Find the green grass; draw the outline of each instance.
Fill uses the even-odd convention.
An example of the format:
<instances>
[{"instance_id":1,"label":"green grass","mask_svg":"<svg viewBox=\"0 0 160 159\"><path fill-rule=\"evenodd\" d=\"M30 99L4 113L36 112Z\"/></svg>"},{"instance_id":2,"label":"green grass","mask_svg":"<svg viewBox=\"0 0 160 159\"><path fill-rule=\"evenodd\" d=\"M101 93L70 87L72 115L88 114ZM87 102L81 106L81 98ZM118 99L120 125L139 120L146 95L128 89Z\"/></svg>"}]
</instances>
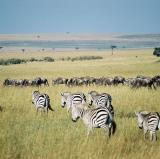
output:
<instances>
[{"instance_id":1,"label":"green grass","mask_svg":"<svg viewBox=\"0 0 160 159\"><path fill-rule=\"evenodd\" d=\"M126 86L110 87L95 86L85 87L86 86L69 88L64 86L57 86L41 87L39 91L47 93L50 97L52 106L55 110L54 112L49 112L48 117L42 114L36 115L34 106L31 103L31 94L33 90L36 90L36 87L28 87L24 88L16 87L3 87L2 84L3 80L8 77L18 79L26 78L31 79L37 76L43 76L48 78L50 83L52 79L61 76L65 77L92 76L96 77L103 76L108 76L121 75L127 77L134 77L140 74L145 75L152 76L160 73L160 63L156 63L157 58L152 55L152 50L137 50L133 51L117 51L112 57L110 54L103 52L86 52L87 56L92 54L95 56L102 56L103 60L83 61L72 62L66 61L55 61L54 63L36 62L24 64L5 66L0 66L0 104L3 108L3 110L0 114L0 158L29 158L27 159L38 158L73 159L83 158L84 159L101 159L105 158L118 159L122 158L125 159L140 159L144 158L146 159L153 158L158 159L160 155L160 133L157 131L158 139L157 143L152 143L148 140L144 140L142 130L138 129L134 112L138 110L160 111L160 98L159 100L160 89L154 90L150 90L143 88L137 90L133 90ZM87 94L90 90L95 90L99 92L106 92L111 94L113 99L113 105L115 109L116 116L117 130L116 134L109 140L104 131L100 129L94 129L93 134L92 132L87 140L86 138L86 130L81 120L76 123L73 123L70 116L65 109L62 109L60 105L60 93L64 91L69 91L74 92L81 91ZM75 53L67 53L53 54L51 57L57 58L70 56L75 57L80 56L84 56L85 52L79 52ZM0 58L8 59L9 55L20 59L20 54L1 54ZM33 57L33 53L27 55L23 58ZM38 53L38 58L42 58L44 55L39 54ZM46 54L44 56L50 56L50 53Z\"/></svg>"}]
</instances>

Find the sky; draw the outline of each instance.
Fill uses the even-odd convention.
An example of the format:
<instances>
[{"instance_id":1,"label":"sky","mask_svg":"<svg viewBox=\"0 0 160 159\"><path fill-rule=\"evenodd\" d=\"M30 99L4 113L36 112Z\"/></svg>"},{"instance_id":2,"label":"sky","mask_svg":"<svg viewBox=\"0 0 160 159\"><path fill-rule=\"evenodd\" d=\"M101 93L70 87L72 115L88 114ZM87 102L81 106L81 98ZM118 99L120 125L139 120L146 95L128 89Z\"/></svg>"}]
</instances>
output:
<instances>
[{"instance_id":1,"label":"sky","mask_svg":"<svg viewBox=\"0 0 160 159\"><path fill-rule=\"evenodd\" d=\"M0 0L0 34L10 34L33 33L64 33L68 32L73 33L101 33L99 34L107 33L105 34L118 33L132 34L143 33L160 33L160 0Z\"/></svg>"}]
</instances>

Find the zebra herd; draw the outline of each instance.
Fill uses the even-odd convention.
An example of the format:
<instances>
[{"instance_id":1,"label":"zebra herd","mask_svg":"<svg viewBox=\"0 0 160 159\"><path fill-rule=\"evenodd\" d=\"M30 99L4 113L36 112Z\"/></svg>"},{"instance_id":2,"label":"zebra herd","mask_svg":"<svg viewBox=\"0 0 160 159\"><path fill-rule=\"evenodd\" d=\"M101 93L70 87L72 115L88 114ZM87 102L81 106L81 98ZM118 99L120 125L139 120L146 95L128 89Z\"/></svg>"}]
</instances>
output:
<instances>
[{"instance_id":1,"label":"zebra herd","mask_svg":"<svg viewBox=\"0 0 160 159\"><path fill-rule=\"evenodd\" d=\"M153 77L150 77L139 75L137 77L133 78L126 78L121 76L109 77L101 77L97 78L93 77L79 77L67 78L59 77L56 79L52 80L52 85L58 85L63 84L69 87L74 86L88 86L92 85L101 86L116 86L120 84L122 85L126 85L132 88L139 88L144 87L157 89L155 88L160 87L160 75L157 75Z\"/></svg>"},{"instance_id":2,"label":"zebra herd","mask_svg":"<svg viewBox=\"0 0 160 159\"><path fill-rule=\"evenodd\" d=\"M99 93L95 91L92 91L88 93L88 100L83 92L77 93L65 92L61 93L61 106L62 108L67 107L67 112L70 112L71 114L72 121L75 122L80 118L81 118L83 122L87 129L87 138L89 134L93 129L94 128L101 128L105 130L108 134L109 137L115 133L117 125L115 121L114 109L112 105L112 98L110 94L106 93ZM136 117L137 115L139 129L140 128L144 130L144 136L146 139L146 133L149 132L150 134L150 139L151 141L155 141L157 140L156 131L160 129L160 113L156 112L141 111L139 112L135 112ZM38 113L39 108L43 111L48 113L48 109L49 110L53 111L50 104L50 99L48 95L47 94L43 94L38 91L34 91L32 94L32 102L35 106ZM90 107L93 106L93 108Z\"/></svg>"}]
</instances>

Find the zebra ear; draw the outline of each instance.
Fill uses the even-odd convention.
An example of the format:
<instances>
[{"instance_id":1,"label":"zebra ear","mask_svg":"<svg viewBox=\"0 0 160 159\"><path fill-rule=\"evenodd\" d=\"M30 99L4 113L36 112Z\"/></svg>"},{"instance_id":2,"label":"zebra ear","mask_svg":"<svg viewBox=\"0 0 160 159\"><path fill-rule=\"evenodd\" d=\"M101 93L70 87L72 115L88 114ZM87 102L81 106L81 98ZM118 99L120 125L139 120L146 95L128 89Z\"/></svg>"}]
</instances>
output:
<instances>
[{"instance_id":1,"label":"zebra ear","mask_svg":"<svg viewBox=\"0 0 160 159\"><path fill-rule=\"evenodd\" d=\"M138 112L135 111L135 115L138 116Z\"/></svg>"},{"instance_id":2,"label":"zebra ear","mask_svg":"<svg viewBox=\"0 0 160 159\"><path fill-rule=\"evenodd\" d=\"M61 91L61 96L63 96L64 95Z\"/></svg>"}]
</instances>

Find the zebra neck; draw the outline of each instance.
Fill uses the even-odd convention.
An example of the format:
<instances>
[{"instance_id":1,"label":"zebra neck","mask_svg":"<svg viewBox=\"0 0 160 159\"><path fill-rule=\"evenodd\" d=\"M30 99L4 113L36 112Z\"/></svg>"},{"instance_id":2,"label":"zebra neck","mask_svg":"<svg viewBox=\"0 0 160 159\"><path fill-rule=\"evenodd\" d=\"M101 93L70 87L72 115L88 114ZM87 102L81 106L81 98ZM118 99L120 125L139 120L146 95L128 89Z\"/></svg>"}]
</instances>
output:
<instances>
[{"instance_id":1,"label":"zebra neck","mask_svg":"<svg viewBox=\"0 0 160 159\"><path fill-rule=\"evenodd\" d=\"M81 109L80 112L80 116L82 119L85 115L85 109Z\"/></svg>"}]
</instances>

